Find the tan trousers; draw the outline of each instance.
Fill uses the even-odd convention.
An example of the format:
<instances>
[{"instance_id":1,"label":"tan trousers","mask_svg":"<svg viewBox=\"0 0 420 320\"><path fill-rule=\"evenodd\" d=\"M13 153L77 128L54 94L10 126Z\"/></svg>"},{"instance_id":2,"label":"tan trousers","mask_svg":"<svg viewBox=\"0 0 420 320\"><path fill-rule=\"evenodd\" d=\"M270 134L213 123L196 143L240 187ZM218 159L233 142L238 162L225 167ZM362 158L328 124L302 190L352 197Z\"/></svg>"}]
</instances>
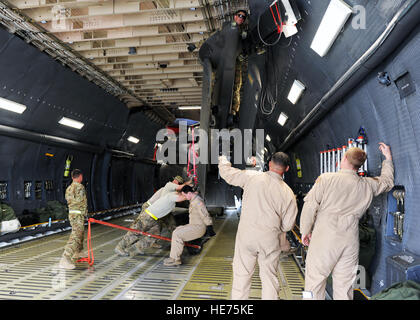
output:
<instances>
[{"instance_id":1,"label":"tan trousers","mask_svg":"<svg viewBox=\"0 0 420 320\"><path fill-rule=\"evenodd\" d=\"M179 260L182 254L184 246L184 242L193 240L197 239L201 237L205 234L206 230L206 226L203 224L199 225L193 224L189 224L177 227L172 234L170 256L172 259Z\"/></svg>"},{"instance_id":2,"label":"tan trousers","mask_svg":"<svg viewBox=\"0 0 420 320\"><path fill-rule=\"evenodd\" d=\"M328 241L317 241L317 238L312 237L306 260L305 281L305 291L311 291L314 300L325 300L325 291L327 279L332 273L333 289L333 296L334 300L353 300L353 284L356 278L357 272L359 248L357 239L348 243L341 243L332 239Z\"/></svg>"},{"instance_id":3,"label":"tan trousers","mask_svg":"<svg viewBox=\"0 0 420 320\"><path fill-rule=\"evenodd\" d=\"M280 248L282 252L288 252L290 249L291 248L290 243L287 239L286 235L288 234L286 232L282 232L280 235L279 239L280 241Z\"/></svg>"},{"instance_id":4,"label":"tan trousers","mask_svg":"<svg viewBox=\"0 0 420 320\"><path fill-rule=\"evenodd\" d=\"M279 257L281 252L279 244L279 235L263 235L259 237L254 234L245 234L243 237L238 231L235 244L235 251L233 261L233 278L231 300L244 300L249 298L252 276L254 272L257 261L259 266L259 274L262 285L262 291L261 298L265 300L277 300L279 291L278 272Z\"/></svg>"}]
</instances>

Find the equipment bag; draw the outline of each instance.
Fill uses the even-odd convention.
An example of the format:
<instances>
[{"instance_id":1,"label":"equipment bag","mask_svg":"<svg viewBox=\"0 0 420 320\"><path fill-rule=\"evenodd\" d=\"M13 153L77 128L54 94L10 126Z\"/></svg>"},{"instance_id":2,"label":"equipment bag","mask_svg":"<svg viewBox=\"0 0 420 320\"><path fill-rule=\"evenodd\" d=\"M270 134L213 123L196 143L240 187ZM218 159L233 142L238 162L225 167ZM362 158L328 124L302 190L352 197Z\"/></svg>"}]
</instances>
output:
<instances>
[{"instance_id":1,"label":"equipment bag","mask_svg":"<svg viewBox=\"0 0 420 320\"><path fill-rule=\"evenodd\" d=\"M64 220L68 218L68 210L66 206L58 201L54 200L55 201L49 201L47 202L47 206L53 214L56 220Z\"/></svg>"},{"instance_id":2,"label":"equipment bag","mask_svg":"<svg viewBox=\"0 0 420 320\"><path fill-rule=\"evenodd\" d=\"M370 300L420 300L420 284L409 279L408 281L397 283L373 296Z\"/></svg>"},{"instance_id":3,"label":"equipment bag","mask_svg":"<svg viewBox=\"0 0 420 320\"><path fill-rule=\"evenodd\" d=\"M17 219L14 211L13 208L3 203L0 203L0 224L1 222L0 231L0 235L2 235L8 233L12 233L17 231L20 229L21 225L18 219Z\"/></svg>"}]
</instances>

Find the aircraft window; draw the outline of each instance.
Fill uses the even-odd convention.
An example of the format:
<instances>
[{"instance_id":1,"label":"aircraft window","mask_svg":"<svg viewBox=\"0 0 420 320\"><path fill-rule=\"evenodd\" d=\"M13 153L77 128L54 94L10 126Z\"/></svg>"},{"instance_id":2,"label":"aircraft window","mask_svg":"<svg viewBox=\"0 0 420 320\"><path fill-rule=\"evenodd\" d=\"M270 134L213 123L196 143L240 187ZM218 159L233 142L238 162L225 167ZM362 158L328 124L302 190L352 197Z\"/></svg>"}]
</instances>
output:
<instances>
[{"instance_id":1,"label":"aircraft window","mask_svg":"<svg viewBox=\"0 0 420 320\"><path fill-rule=\"evenodd\" d=\"M45 200L49 201L54 200L54 191L53 193L54 188L54 184L52 180L46 180L45 183L46 197L47 199Z\"/></svg>"},{"instance_id":2,"label":"aircraft window","mask_svg":"<svg viewBox=\"0 0 420 320\"><path fill-rule=\"evenodd\" d=\"M25 181L24 184L24 196L25 200L31 199L32 195L32 182L30 181Z\"/></svg>"},{"instance_id":3,"label":"aircraft window","mask_svg":"<svg viewBox=\"0 0 420 320\"><path fill-rule=\"evenodd\" d=\"M38 200L42 200L42 181L36 181L35 184L35 199Z\"/></svg>"},{"instance_id":4,"label":"aircraft window","mask_svg":"<svg viewBox=\"0 0 420 320\"><path fill-rule=\"evenodd\" d=\"M8 183L5 181L0 181L0 200L7 200L8 198Z\"/></svg>"}]
</instances>

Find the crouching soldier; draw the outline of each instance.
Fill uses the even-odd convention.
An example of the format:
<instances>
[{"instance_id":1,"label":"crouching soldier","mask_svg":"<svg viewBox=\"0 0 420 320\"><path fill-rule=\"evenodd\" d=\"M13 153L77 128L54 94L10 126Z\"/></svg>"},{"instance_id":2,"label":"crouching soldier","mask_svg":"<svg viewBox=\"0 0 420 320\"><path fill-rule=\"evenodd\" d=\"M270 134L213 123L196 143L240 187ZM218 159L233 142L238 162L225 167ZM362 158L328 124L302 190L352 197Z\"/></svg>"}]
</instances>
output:
<instances>
[{"instance_id":1,"label":"crouching soldier","mask_svg":"<svg viewBox=\"0 0 420 320\"><path fill-rule=\"evenodd\" d=\"M164 260L164 265L168 266L181 265L181 257L184 246L184 242L197 239L203 236L207 230L210 236L214 236L213 223L212 219L209 214L202 198L195 192L191 186L184 186L181 190L181 194L188 200L190 201L189 210L189 224L177 227L172 234L170 257Z\"/></svg>"},{"instance_id":2,"label":"crouching soldier","mask_svg":"<svg viewBox=\"0 0 420 320\"><path fill-rule=\"evenodd\" d=\"M181 202L186 200L184 196L177 192L171 192L163 196L162 196L152 204L141 212L130 227L132 229L136 229L140 231L156 235L159 235L161 231L161 226L160 219L169 214L175 207L177 202ZM157 240L156 238L144 236L140 234L128 231L121 240L114 250L120 256L129 256L129 249L134 245L136 253L140 254L144 253L143 249L153 246Z\"/></svg>"}]
</instances>

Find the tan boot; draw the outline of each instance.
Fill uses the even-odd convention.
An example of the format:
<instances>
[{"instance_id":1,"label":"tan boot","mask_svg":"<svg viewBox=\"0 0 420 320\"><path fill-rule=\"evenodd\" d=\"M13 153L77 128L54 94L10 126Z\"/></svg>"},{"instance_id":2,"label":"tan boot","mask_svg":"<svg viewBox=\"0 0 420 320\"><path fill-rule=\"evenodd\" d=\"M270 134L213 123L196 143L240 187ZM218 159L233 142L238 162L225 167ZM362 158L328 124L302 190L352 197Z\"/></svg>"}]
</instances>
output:
<instances>
[{"instance_id":1,"label":"tan boot","mask_svg":"<svg viewBox=\"0 0 420 320\"><path fill-rule=\"evenodd\" d=\"M73 259L75 259L88 258L88 252L84 251L82 252L81 250L80 252L76 252L73 256Z\"/></svg>"},{"instance_id":2,"label":"tan boot","mask_svg":"<svg viewBox=\"0 0 420 320\"><path fill-rule=\"evenodd\" d=\"M137 243L134 245L134 249L130 254L130 256L142 255L145 254L145 253L142 247L140 247Z\"/></svg>"},{"instance_id":3,"label":"tan boot","mask_svg":"<svg viewBox=\"0 0 420 320\"><path fill-rule=\"evenodd\" d=\"M159 249L163 248L161 247L163 246L155 242L151 245L151 248Z\"/></svg>"},{"instance_id":4,"label":"tan boot","mask_svg":"<svg viewBox=\"0 0 420 320\"><path fill-rule=\"evenodd\" d=\"M76 266L74 264L68 257L64 256L63 256L60 261L58 267L61 268L71 270L76 268Z\"/></svg>"},{"instance_id":5,"label":"tan boot","mask_svg":"<svg viewBox=\"0 0 420 320\"><path fill-rule=\"evenodd\" d=\"M114 250L115 253L120 256L127 256L130 254L125 250L119 245L118 244Z\"/></svg>"},{"instance_id":6,"label":"tan boot","mask_svg":"<svg viewBox=\"0 0 420 320\"><path fill-rule=\"evenodd\" d=\"M174 260L176 259L170 258L168 258L164 260L164 265L167 266L172 266L181 265L182 263L180 259Z\"/></svg>"}]
</instances>

